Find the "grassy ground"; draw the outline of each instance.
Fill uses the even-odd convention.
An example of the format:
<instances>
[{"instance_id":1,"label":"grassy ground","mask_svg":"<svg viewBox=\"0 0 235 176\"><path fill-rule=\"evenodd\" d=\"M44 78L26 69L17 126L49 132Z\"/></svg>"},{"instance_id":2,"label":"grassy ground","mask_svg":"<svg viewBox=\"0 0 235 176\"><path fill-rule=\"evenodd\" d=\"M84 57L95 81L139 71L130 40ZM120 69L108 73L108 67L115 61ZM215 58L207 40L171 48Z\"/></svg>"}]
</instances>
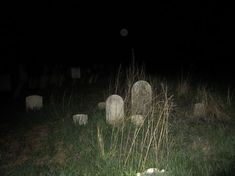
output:
<instances>
[{"instance_id":1,"label":"grassy ground","mask_svg":"<svg viewBox=\"0 0 235 176\"><path fill-rule=\"evenodd\" d=\"M166 121L159 121L160 116L158 113L152 116L158 120L145 124L141 127L136 127L127 120L124 126L117 127L113 127L105 123L105 111L97 109L97 103L106 99L110 91L112 94L112 88L100 86L103 84L89 85L83 85L83 88L78 84L59 90L52 90L45 99L45 106L41 111L25 113L21 108L11 108L11 112L3 115L13 120L4 120L0 125L0 175L18 176L25 175L29 176L37 175L41 176L52 175L58 176L67 175L76 176L114 175L133 176L137 173L153 167L166 170L165 172L157 175L182 176L224 176L233 175L235 163L235 125L233 104L228 104L226 98L221 100L218 98L220 94L208 89L200 89L196 86L190 87L187 79L183 79L186 83L181 82L173 83L169 83L168 97L173 96L171 100L174 104ZM190 117L193 103L198 101L203 102L207 102L207 109L213 109L207 113L208 117L194 118ZM71 116L75 113L87 113L89 117L89 123L85 126L79 126L74 124ZM151 82L157 87L156 90L161 90L155 85L160 85L161 81ZM224 105L220 110L217 101ZM162 128L165 135L159 135L161 130L157 130ZM169 99L162 99L163 104ZM210 113L216 110L217 113ZM159 112L163 112L160 108ZM125 85L119 82L122 86Z\"/></svg>"}]
</instances>

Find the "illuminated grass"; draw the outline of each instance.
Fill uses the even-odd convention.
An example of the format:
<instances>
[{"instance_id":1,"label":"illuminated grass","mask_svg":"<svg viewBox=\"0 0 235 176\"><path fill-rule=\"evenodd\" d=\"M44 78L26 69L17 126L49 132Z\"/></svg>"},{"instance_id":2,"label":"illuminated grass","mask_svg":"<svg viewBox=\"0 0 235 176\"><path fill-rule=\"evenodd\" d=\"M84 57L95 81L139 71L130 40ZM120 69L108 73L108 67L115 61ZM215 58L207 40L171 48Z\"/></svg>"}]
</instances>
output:
<instances>
[{"instance_id":1,"label":"illuminated grass","mask_svg":"<svg viewBox=\"0 0 235 176\"><path fill-rule=\"evenodd\" d=\"M98 90L98 86L87 88L80 90L78 85L61 92L55 92L46 101L47 108L45 108L40 112L22 114L22 118L15 124L2 124L1 128L0 155L0 175L49 175L74 175L95 176L110 175L133 176L138 172L142 172L148 168L153 167L167 170L163 175L176 176L195 176L230 175L234 173L235 159L235 140L234 117L232 106L233 104L231 95L233 90L226 92L229 96L225 96L226 104L220 95L202 87L194 87L190 85L188 80L181 81L180 85L176 84L177 89L170 87L171 83L164 82L145 76L143 71L137 70L130 69L126 77L127 82L123 81L123 74L120 68L118 79L115 85L108 90L103 90L106 94ZM96 106L99 101L104 100L109 94L114 92L123 96L127 107L130 105L130 99L129 95L132 83L140 79L146 79L153 85L154 94L154 108L150 113L143 126L137 127L130 123L127 115L126 121L120 127L113 127L106 124L104 111L98 111ZM215 120L205 121L191 118L187 118L191 111L190 106L198 100L206 102L212 111L219 107L224 107L215 111L217 118ZM80 126L73 124L72 114L80 112L89 114L88 126ZM224 113L231 118L224 120L220 120ZM189 113L181 113L186 110Z\"/></svg>"}]
</instances>

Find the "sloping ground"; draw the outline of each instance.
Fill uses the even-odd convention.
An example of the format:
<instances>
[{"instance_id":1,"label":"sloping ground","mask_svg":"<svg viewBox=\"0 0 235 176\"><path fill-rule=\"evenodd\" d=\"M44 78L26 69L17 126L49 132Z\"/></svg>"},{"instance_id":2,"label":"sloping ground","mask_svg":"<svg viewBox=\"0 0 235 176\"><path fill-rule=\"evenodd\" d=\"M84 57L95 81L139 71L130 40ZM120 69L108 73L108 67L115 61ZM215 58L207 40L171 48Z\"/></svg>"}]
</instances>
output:
<instances>
[{"instance_id":1,"label":"sloping ground","mask_svg":"<svg viewBox=\"0 0 235 176\"><path fill-rule=\"evenodd\" d=\"M63 141L56 141L56 143L51 143L49 135L53 133L51 129L51 125L52 124L48 125L44 124L46 125L41 125L35 126L30 129L19 131L19 129L10 130L9 133L1 134L0 139L1 137L0 144L1 148L0 163L0 171L1 175L12 175L16 174L19 169L19 173L24 173L22 167L28 167L28 169L33 168L38 168L50 165L54 165L63 166L66 162L67 154L65 153L68 149L64 149ZM33 172L28 175L37 175L37 173Z\"/></svg>"},{"instance_id":2,"label":"sloping ground","mask_svg":"<svg viewBox=\"0 0 235 176\"><path fill-rule=\"evenodd\" d=\"M4 108L1 109L0 130L0 176L9 175L17 175L18 172L22 174L27 172L31 175L45 175L45 173L50 173L49 167L63 167L66 163L67 159L72 156L76 161L80 156L73 151L73 145L66 145L63 139L64 131L68 126L64 127L64 120L69 121L69 125L72 125L72 113L87 113L89 114L96 108L98 101L104 101L104 88L100 85L85 85L85 89L79 89L68 91L67 89L64 99L63 95L64 92L54 91L54 95L59 98L50 100L50 97L45 97L45 104L42 110L34 112L26 112L23 98L4 104ZM68 104L70 96L72 100L72 104ZM50 101L51 101L56 101L53 107ZM93 86L96 87L96 91L92 91L94 90ZM57 114L53 111L59 112Z\"/></svg>"},{"instance_id":3,"label":"sloping ground","mask_svg":"<svg viewBox=\"0 0 235 176\"><path fill-rule=\"evenodd\" d=\"M67 91L68 98L63 99L63 92L55 92L56 96L60 95L56 101L55 106L52 107L47 97L46 102L48 107L38 112L26 113L24 109L24 104L15 104L21 106L7 106L3 114L6 118L0 124L0 175L65 175L96 175L98 170L106 169L99 166L99 162L96 157L98 154L94 145L95 137L96 139L94 126L89 124L85 128L81 127L73 126L71 118L72 113L77 112L81 112L91 114L95 111L97 103L105 99L104 87L96 85L86 85L86 88L71 91ZM226 165L227 171L221 170L217 171L216 176L227 175L234 172L234 154L230 150L234 145L233 139L234 135L234 123L224 125L220 132L213 134L217 129L208 124L203 124L201 128L197 123L191 123L187 121L176 120L176 122L172 128L176 144L173 153L171 164L176 167L172 169L181 176L186 174L180 173L181 169L201 166L204 164L196 162L212 161L219 165ZM71 104L67 104L70 100L69 97L72 92L74 96ZM197 152L201 152L202 159L197 157ZM96 114L97 119L103 117ZM55 109L58 113L54 113ZM212 136L213 138L206 138ZM213 164L208 166L214 166Z\"/></svg>"}]
</instances>

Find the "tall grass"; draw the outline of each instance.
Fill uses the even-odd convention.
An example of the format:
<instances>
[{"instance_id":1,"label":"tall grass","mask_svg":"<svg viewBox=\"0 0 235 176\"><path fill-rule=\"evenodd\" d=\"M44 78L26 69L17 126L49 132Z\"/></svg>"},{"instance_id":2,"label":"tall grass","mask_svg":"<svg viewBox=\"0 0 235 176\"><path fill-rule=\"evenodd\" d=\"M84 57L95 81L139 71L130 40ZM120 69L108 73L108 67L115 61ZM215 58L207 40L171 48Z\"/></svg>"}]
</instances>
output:
<instances>
[{"instance_id":1,"label":"tall grass","mask_svg":"<svg viewBox=\"0 0 235 176\"><path fill-rule=\"evenodd\" d=\"M232 118L227 118L227 114L225 105L232 107L232 90L228 88L227 95L223 98L214 91L205 86L201 86L193 87L189 79L181 78L178 84L172 88L168 82L155 79L153 79L145 74L144 68L139 68L133 65L125 71L120 67L114 80L114 83L107 92L106 97L112 94L119 94L124 98L125 108L125 118L123 122L113 127L105 122L105 113L98 110L81 91L75 82L72 88L62 92L54 91L50 98L46 99L47 103L44 110L40 113L28 113L29 119L37 118L44 115L46 120L51 118L51 123L45 121L45 128L36 128L28 131L32 138L26 139L24 134L13 141L17 141L22 148L22 152L16 148L15 151L19 152L19 157L15 159L27 158L27 160L16 166L11 158L10 143L10 137L6 138L7 135L1 137L9 140L0 140L1 144L0 167L0 174L2 170L9 175L78 175L92 176L95 175L99 176L108 175L135 176L137 172L142 172L149 168L165 169L167 171L160 175L187 176L194 176L231 175L234 171L235 146L234 135L235 133ZM133 124L131 118L131 90L134 83L139 80L146 80L152 85L153 97L149 111L144 117L144 123L137 125ZM207 112L204 118L208 118L210 123L205 123L205 121L198 121L193 118L186 118L192 116L192 111L194 103L203 103ZM81 126L73 124L72 117L73 113L89 113L89 119L87 126ZM25 145L35 141L39 141L38 149L33 148L29 149ZM180 118L182 114L187 115L185 119ZM228 120L220 123L221 118ZM44 137L38 134L47 133ZM95 94L97 94L97 87L95 87ZM176 108L180 113L176 114ZM185 110L189 113L181 113ZM90 96L90 92L85 92ZM3 160L9 158L6 162ZM21 126L25 127L25 123ZM27 150L23 150L25 146ZM31 123L26 127L31 126Z\"/></svg>"},{"instance_id":2,"label":"tall grass","mask_svg":"<svg viewBox=\"0 0 235 176\"><path fill-rule=\"evenodd\" d=\"M116 160L119 170L125 171L130 169L136 171L142 171L148 167L159 167L159 164L164 157L165 160L168 156L168 147L170 143L168 133L168 120L171 114L173 106L173 96L169 94L167 85L162 84L161 89L157 91L158 93L157 95L154 91L153 100L151 103L151 108L147 114L144 118L144 123L140 125L135 125L131 123L131 90L132 86L136 81L141 80L147 80L151 82L145 74L144 69L139 69L133 65L125 72L126 74L124 76L120 66L117 76L114 91L115 93L123 96L125 105L125 120L118 126L113 126L111 131L111 135L103 140L108 141L111 143L105 142L107 146L103 146L100 136L97 140L100 146L106 147L106 152L109 156L108 160ZM104 149L100 149L102 157ZM97 130L98 133L101 130ZM155 90L154 88L151 89Z\"/></svg>"}]
</instances>

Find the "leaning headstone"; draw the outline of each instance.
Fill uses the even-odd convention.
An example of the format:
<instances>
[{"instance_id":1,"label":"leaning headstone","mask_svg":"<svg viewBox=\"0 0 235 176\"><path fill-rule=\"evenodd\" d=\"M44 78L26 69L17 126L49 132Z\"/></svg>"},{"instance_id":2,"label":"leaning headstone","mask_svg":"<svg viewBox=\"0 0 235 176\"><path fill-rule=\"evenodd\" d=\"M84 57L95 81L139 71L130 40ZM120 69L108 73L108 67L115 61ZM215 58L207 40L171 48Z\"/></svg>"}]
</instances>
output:
<instances>
[{"instance_id":1,"label":"leaning headstone","mask_svg":"<svg viewBox=\"0 0 235 176\"><path fill-rule=\"evenodd\" d=\"M206 115L206 109L204 104L202 103L196 103L195 105L194 103L193 113L193 117L199 117L199 118L207 116Z\"/></svg>"},{"instance_id":2,"label":"leaning headstone","mask_svg":"<svg viewBox=\"0 0 235 176\"><path fill-rule=\"evenodd\" d=\"M11 86L11 79L10 75L6 74L2 75L0 75L0 92L4 92L11 91L12 87Z\"/></svg>"},{"instance_id":3,"label":"leaning headstone","mask_svg":"<svg viewBox=\"0 0 235 176\"><path fill-rule=\"evenodd\" d=\"M141 115L146 116L151 111L152 99L152 90L151 86L148 82L141 80L142 81L137 81L133 86L131 92L131 111L132 115Z\"/></svg>"},{"instance_id":4,"label":"leaning headstone","mask_svg":"<svg viewBox=\"0 0 235 176\"><path fill-rule=\"evenodd\" d=\"M98 109L100 110L104 110L106 106L106 103L104 102L99 102L98 105Z\"/></svg>"},{"instance_id":5,"label":"leaning headstone","mask_svg":"<svg viewBox=\"0 0 235 176\"><path fill-rule=\"evenodd\" d=\"M88 122L88 115L84 114L75 114L77 115L73 115L73 121L76 125L77 122L79 125L86 125Z\"/></svg>"},{"instance_id":6,"label":"leaning headstone","mask_svg":"<svg viewBox=\"0 0 235 176\"><path fill-rule=\"evenodd\" d=\"M106 101L106 122L112 125L118 124L120 122L124 120L124 102L122 98L118 95L112 95L108 97Z\"/></svg>"},{"instance_id":7,"label":"leaning headstone","mask_svg":"<svg viewBox=\"0 0 235 176\"><path fill-rule=\"evenodd\" d=\"M26 108L27 112L29 110L40 110L43 106L43 97L38 95L30 95L32 96L28 96L25 98L26 104Z\"/></svg>"},{"instance_id":8,"label":"leaning headstone","mask_svg":"<svg viewBox=\"0 0 235 176\"><path fill-rule=\"evenodd\" d=\"M131 122L136 125L138 126L143 124L144 122L144 117L141 115L132 115L131 118Z\"/></svg>"},{"instance_id":9,"label":"leaning headstone","mask_svg":"<svg viewBox=\"0 0 235 176\"><path fill-rule=\"evenodd\" d=\"M80 79L81 77L81 71L79 67L75 67L77 68L71 68L71 75L72 79Z\"/></svg>"}]
</instances>

